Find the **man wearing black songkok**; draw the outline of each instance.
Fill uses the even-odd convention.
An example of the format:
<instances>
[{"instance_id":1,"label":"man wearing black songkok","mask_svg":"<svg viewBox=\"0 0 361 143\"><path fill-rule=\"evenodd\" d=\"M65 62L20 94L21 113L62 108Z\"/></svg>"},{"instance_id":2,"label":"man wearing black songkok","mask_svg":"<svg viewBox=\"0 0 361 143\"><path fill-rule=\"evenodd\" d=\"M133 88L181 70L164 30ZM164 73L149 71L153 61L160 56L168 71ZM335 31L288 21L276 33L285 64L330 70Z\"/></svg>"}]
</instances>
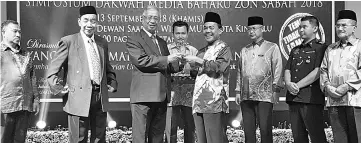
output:
<instances>
[{"instance_id":1,"label":"man wearing black songkok","mask_svg":"<svg viewBox=\"0 0 361 143\"><path fill-rule=\"evenodd\" d=\"M237 74L236 99L236 103L240 105L242 113L245 133L245 143L256 143L256 125L259 125L261 136L261 143L272 143L273 136L272 135L272 118L273 104L277 102L282 70L282 58L277 44L263 39L263 18L258 16L253 16L248 18L248 34L252 42L243 48L242 48L238 64Z\"/></svg>"},{"instance_id":2,"label":"man wearing black songkok","mask_svg":"<svg viewBox=\"0 0 361 143\"><path fill-rule=\"evenodd\" d=\"M191 63L191 68L193 64L194 72L190 72L196 76L195 88L193 94L192 112L196 128L198 143L228 143L226 132L226 126L225 119L226 113L229 113L229 104L228 100L229 96L229 67L232 56L230 48L227 44L220 39L222 26L220 15L213 12L207 12L205 18L203 28L203 32L207 45L203 48L199 50L197 56L188 55L184 58Z\"/></svg>"},{"instance_id":3,"label":"man wearing black songkok","mask_svg":"<svg viewBox=\"0 0 361 143\"><path fill-rule=\"evenodd\" d=\"M321 70L320 77L320 87L327 97L326 107L328 108L333 135L335 143L361 143L361 94L360 90L361 84L361 78L360 74L361 64L361 40L357 38L354 34L357 27L357 20L356 13L350 10L343 10L339 12L335 27L339 41L329 45L325 52L323 60L320 69Z\"/></svg>"},{"instance_id":4,"label":"man wearing black songkok","mask_svg":"<svg viewBox=\"0 0 361 143\"><path fill-rule=\"evenodd\" d=\"M58 44L59 47L56 52L55 57L52 61L47 72L47 81L51 90L54 94L62 97L64 104L64 111L68 114L69 140L70 143L86 143L88 139L88 129L91 129L90 143L105 143L105 139L108 107L108 92L115 92L117 87L116 76L109 63L108 56L108 44L106 40L94 34L97 23L97 12L93 6L80 7L78 22L81 29L79 33L78 33L61 38ZM64 79L62 79L60 74L63 67L64 71Z\"/></svg>"}]
</instances>

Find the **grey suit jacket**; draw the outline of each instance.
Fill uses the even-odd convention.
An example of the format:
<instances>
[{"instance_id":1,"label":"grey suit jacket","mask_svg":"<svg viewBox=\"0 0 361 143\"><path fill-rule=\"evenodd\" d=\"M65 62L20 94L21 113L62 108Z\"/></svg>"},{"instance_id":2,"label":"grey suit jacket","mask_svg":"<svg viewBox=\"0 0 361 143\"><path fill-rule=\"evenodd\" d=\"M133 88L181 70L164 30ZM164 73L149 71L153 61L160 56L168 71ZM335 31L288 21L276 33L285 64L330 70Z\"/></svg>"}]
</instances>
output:
<instances>
[{"instance_id":1,"label":"grey suit jacket","mask_svg":"<svg viewBox=\"0 0 361 143\"><path fill-rule=\"evenodd\" d=\"M63 90L65 85L67 85L69 90L68 95L63 97L64 107L64 111L70 114L80 116L88 117L90 107L92 88L88 63L85 46L84 45L83 39L80 33L75 34L71 35L61 38L58 44L59 47L51 63L47 72L47 80L51 90L54 95L56 95ZM102 108L104 112L108 111L108 90L107 85L109 85L116 89L117 85L116 76L109 62L108 53L108 45L106 41L102 38L96 35L94 35L95 42L97 46L99 52L101 65L101 82L100 89ZM63 76L61 72L63 68Z\"/></svg>"},{"instance_id":2,"label":"grey suit jacket","mask_svg":"<svg viewBox=\"0 0 361 143\"><path fill-rule=\"evenodd\" d=\"M161 51L161 54L158 48L152 40L143 29L128 38L126 45L128 51L130 55L130 59L132 63L136 68L133 68L132 77L131 87L130 92L130 103L149 102L161 102L166 99L170 100L170 87L171 73L175 73L180 71L178 62L169 63L168 65L167 58L169 54L167 44L164 40L157 36L158 43Z\"/></svg>"}]
</instances>

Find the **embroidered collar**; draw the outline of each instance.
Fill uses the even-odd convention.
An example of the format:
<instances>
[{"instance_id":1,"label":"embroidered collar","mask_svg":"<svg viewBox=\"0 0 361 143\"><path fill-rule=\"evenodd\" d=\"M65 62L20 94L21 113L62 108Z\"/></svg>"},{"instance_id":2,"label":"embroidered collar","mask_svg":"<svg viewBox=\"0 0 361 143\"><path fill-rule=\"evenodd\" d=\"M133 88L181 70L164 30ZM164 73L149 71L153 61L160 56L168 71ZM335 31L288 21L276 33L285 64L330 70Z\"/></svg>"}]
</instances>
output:
<instances>
[{"instance_id":1,"label":"embroidered collar","mask_svg":"<svg viewBox=\"0 0 361 143\"><path fill-rule=\"evenodd\" d=\"M19 45L15 45L19 48L17 49L15 49L9 46L3 42L0 43L1 45L1 50L4 51L8 49L9 49L14 53L18 53L22 50L21 49Z\"/></svg>"},{"instance_id":2,"label":"embroidered collar","mask_svg":"<svg viewBox=\"0 0 361 143\"><path fill-rule=\"evenodd\" d=\"M253 47L255 45L261 46L265 40L263 38L257 42L252 42Z\"/></svg>"}]
</instances>

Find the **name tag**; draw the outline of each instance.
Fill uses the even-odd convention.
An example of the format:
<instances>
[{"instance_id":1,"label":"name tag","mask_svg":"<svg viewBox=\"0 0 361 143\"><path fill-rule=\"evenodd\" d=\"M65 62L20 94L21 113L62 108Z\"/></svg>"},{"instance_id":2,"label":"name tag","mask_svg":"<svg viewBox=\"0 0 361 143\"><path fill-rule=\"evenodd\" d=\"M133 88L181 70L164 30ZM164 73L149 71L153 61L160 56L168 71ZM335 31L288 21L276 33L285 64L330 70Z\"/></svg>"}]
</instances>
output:
<instances>
[{"instance_id":1,"label":"name tag","mask_svg":"<svg viewBox=\"0 0 361 143\"><path fill-rule=\"evenodd\" d=\"M315 51L308 51L304 53L310 54L308 53L315 53Z\"/></svg>"}]
</instances>

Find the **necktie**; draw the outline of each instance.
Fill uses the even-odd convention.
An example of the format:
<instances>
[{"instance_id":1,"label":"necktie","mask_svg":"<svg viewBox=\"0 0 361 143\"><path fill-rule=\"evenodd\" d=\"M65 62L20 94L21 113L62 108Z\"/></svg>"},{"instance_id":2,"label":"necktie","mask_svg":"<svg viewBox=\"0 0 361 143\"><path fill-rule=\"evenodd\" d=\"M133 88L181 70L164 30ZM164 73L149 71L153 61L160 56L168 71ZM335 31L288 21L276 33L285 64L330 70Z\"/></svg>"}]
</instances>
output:
<instances>
[{"instance_id":1,"label":"necktie","mask_svg":"<svg viewBox=\"0 0 361 143\"><path fill-rule=\"evenodd\" d=\"M158 48L161 55L162 55L161 49L160 48L157 42L157 41L156 37L153 33L151 37L154 43Z\"/></svg>"},{"instance_id":2,"label":"necktie","mask_svg":"<svg viewBox=\"0 0 361 143\"><path fill-rule=\"evenodd\" d=\"M93 81L98 84L100 84L100 61L99 57L96 52L95 49L94 44L93 46L93 41L92 39L88 39L90 40L88 41L90 45L90 54L92 69L93 69L92 73L93 77Z\"/></svg>"}]
</instances>

